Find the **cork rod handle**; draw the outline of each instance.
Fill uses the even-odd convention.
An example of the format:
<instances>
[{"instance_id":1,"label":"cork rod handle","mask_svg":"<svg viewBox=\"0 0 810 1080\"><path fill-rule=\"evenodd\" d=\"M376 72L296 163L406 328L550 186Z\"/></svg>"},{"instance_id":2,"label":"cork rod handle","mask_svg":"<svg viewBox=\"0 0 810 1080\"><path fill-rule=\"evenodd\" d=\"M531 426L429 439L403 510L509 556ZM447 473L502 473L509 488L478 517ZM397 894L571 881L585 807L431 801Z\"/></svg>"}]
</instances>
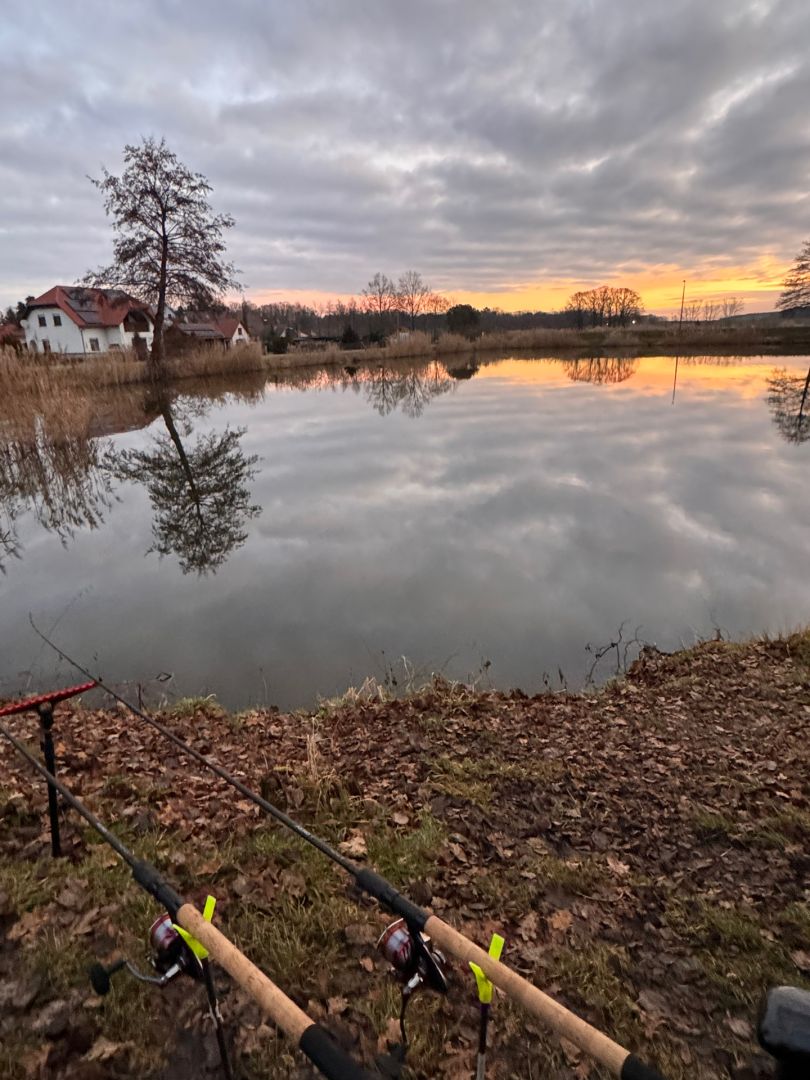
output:
<instances>
[{"instance_id":1,"label":"cork rod handle","mask_svg":"<svg viewBox=\"0 0 810 1080\"><path fill-rule=\"evenodd\" d=\"M466 963L475 962L493 983L546 1025L567 1039L623 1080L645 1077L652 1079L659 1075L625 1049L493 957L435 915L430 915L425 924L425 931L437 945Z\"/></svg>"},{"instance_id":2,"label":"cork rod handle","mask_svg":"<svg viewBox=\"0 0 810 1080\"><path fill-rule=\"evenodd\" d=\"M204 946L214 960L234 978L257 1002L287 1036L297 1044L306 1029L314 1021L289 998L220 931L203 917L193 905L186 903L179 909L176 921Z\"/></svg>"},{"instance_id":3,"label":"cork rod handle","mask_svg":"<svg viewBox=\"0 0 810 1080\"><path fill-rule=\"evenodd\" d=\"M176 921L207 949L211 957L240 985L253 997L268 1016L317 1067L330 1080L366 1080L367 1074L336 1044L328 1033L318 1025L288 997L220 931L214 926L191 904L185 903L178 909Z\"/></svg>"}]
</instances>

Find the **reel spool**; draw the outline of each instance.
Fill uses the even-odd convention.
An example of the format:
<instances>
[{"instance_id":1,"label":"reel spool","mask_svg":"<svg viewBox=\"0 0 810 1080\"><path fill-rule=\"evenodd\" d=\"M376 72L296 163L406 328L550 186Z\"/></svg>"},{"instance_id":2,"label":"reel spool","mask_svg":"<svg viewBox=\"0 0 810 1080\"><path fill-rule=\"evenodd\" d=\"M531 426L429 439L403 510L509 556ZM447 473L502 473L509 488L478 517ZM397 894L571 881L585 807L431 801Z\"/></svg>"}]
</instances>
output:
<instances>
[{"instance_id":1,"label":"reel spool","mask_svg":"<svg viewBox=\"0 0 810 1080\"><path fill-rule=\"evenodd\" d=\"M96 993L103 997L111 989L111 977L124 968L137 980L162 989L181 974L187 974L198 982L204 979L204 971L200 962L172 924L171 915L164 913L152 923L149 932L149 940L152 953L150 962L158 976L148 975L140 971L129 961L123 958L106 967L100 963L94 963L89 970L90 981Z\"/></svg>"},{"instance_id":2,"label":"reel spool","mask_svg":"<svg viewBox=\"0 0 810 1080\"><path fill-rule=\"evenodd\" d=\"M171 917L168 913L164 913L155 920L150 928L149 939L153 954L151 961L154 968L164 977L174 978L178 974L184 973L199 981L203 979L203 970L199 961L173 925Z\"/></svg>"},{"instance_id":3,"label":"reel spool","mask_svg":"<svg viewBox=\"0 0 810 1080\"><path fill-rule=\"evenodd\" d=\"M391 966L393 975L403 984L403 996L409 996L424 986L442 994L447 992L447 983L443 969L446 959L440 951L431 948L429 936L410 927L404 918L399 918L384 930L377 943L377 947Z\"/></svg>"},{"instance_id":4,"label":"reel spool","mask_svg":"<svg viewBox=\"0 0 810 1080\"><path fill-rule=\"evenodd\" d=\"M429 936L409 925L404 918L399 918L384 930L376 946L391 966L391 972L401 985L401 1006L399 1019L401 1036L401 1045L388 1044L390 1052L377 1058L377 1067L384 1077L400 1078L404 1066L408 1043L405 1020L407 1006L412 996L423 987L441 993L447 993L447 982L443 969L445 959L442 953L432 948Z\"/></svg>"}]
</instances>

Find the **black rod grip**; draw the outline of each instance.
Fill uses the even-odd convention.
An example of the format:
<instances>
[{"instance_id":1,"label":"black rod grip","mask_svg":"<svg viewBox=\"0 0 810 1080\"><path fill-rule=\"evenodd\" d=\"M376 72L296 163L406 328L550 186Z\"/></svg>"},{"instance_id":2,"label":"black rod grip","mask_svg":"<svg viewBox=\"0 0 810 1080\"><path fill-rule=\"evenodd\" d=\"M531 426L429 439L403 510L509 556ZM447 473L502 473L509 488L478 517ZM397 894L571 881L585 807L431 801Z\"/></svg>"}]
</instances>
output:
<instances>
[{"instance_id":1,"label":"black rod grip","mask_svg":"<svg viewBox=\"0 0 810 1080\"><path fill-rule=\"evenodd\" d=\"M355 879L359 888L378 901L391 912L405 919L409 926L420 931L424 929L429 913L398 892L385 878L368 868L361 868L355 872Z\"/></svg>"},{"instance_id":2,"label":"black rod grip","mask_svg":"<svg viewBox=\"0 0 810 1080\"><path fill-rule=\"evenodd\" d=\"M299 1048L324 1076L331 1080L369 1080L369 1074L341 1049L326 1030L314 1022L306 1028L299 1042Z\"/></svg>"},{"instance_id":3,"label":"black rod grip","mask_svg":"<svg viewBox=\"0 0 810 1080\"><path fill-rule=\"evenodd\" d=\"M629 1054L623 1064L621 1072L621 1080L663 1080L663 1078L657 1070L643 1062L633 1054Z\"/></svg>"}]
</instances>

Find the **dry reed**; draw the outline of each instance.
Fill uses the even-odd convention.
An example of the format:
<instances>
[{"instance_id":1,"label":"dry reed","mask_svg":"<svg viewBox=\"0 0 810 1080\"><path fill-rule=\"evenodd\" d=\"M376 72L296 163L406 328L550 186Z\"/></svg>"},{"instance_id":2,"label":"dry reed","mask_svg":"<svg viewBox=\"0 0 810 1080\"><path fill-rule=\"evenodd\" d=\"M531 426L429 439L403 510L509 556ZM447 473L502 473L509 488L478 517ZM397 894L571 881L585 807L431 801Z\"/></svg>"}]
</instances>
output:
<instances>
[{"instance_id":1,"label":"dry reed","mask_svg":"<svg viewBox=\"0 0 810 1080\"><path fill-rule=\"evenodd\" d=\"M622 328L549 329L543 328L486 333L473 340L460 335L444 334L436 341L428 334L417 332L387 345L348 351L335 344L319 349L296 348L283 355L266 354L259 342L231 349L214 346L202 346L167 361L168 381L228 376L238 373L282 373L301 368L336 365L365 366L401 360L501 352L506 353L538 350L597 355L606 349L644 355L653 352L671 353L710 348L725 351L760 348L771 350L793 348L804 353L810 349L810 326L773 321L727 325L720 323L679 326L675 323L646 324ZM150 382L146 364L129 351L103 354L97 357L73 359L53 355L39 356L7 348L0 350L0 403L28 398L34 401L66 401L72 387L79 386L91 389L131 387Z\"/></svg>"}]
</instances>

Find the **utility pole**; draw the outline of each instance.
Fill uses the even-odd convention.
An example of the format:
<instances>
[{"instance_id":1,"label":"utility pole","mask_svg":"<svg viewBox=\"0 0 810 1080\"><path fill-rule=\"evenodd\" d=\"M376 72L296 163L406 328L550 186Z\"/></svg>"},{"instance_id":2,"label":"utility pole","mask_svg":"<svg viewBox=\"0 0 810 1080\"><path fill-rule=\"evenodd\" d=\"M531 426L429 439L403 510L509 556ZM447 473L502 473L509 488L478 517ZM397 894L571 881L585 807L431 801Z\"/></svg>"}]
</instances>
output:
<instances>
[{"instance_id":1,"label":"utility pole","mask_svg":"<svg viewBox=\"0 0 810 1080\"><path fill-rule=\"evenodd\" d=\"M681 331L682 325L684 308L685 294L686 279L684 279L683 282L682 299L680 312L679 327L679 332Z\"/></svg>"}]
</instances>

